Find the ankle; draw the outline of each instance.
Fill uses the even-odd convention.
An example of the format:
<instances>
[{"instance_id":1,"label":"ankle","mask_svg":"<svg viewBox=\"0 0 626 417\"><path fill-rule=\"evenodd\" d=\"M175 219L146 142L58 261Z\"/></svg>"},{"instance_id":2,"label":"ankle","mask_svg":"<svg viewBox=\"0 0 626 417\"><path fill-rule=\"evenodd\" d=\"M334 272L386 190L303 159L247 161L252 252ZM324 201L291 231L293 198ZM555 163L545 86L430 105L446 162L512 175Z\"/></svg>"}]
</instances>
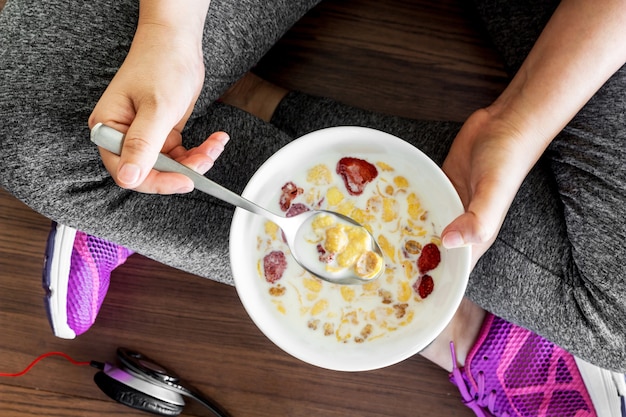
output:
<instances>
[{"instance_id":1,"label":"ankle","mask_svg":"<svg viewBox=\"0 0 626 417\"><path fill-rule=\"evenodd\" d=\"M420 354L420 355L450 372L453 368L452 358L450 352L450 342L454 342L457 362L457 366L461 367L464 366L466 357L473 346L477 338L483 323L486 313L483 309L466 298L464 298L450 323L434 341L425 349Z\"/></svg>"},{"instance_id":2,"label":"ankle","mask_svg":"<svg viewBox=\"0 0 626 417\"><path fill-rule=\"evenodd\" d=\"M248 72L221 97L222 102L238 108L247 112L267 122L271 120L275 110L279 104L289 91L277 86L259 77L252 73Z\"/></svg>"}]
</instances>

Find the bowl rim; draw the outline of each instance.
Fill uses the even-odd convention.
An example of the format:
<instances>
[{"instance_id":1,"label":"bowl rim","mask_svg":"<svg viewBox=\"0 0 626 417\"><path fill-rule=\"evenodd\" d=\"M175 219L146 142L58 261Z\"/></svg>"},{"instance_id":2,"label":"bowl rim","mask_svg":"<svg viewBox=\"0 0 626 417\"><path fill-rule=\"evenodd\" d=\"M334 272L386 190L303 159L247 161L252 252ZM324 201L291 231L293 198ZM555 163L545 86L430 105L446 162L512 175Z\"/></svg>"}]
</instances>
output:
<instances>
[{"instance_id":1,"label":"bowl rim","mask_svg":"<svg viewBox=\"0 0 626 417\"><path fill-rule=\"evenodd\" d=\"M303 340L290 340L300 338L284 338L285 332L275 329L277 318L269 314L269 309L259 309L257 305L259 294L255 294L250 288L250 281L259 278L255 267L252 279L245 276L251 272L237 257L241 250L242 241L239 237L245 235L247 223L252 222L259 217L237 207L232 220L229 239L230 263L237 293L249 317L261 332L277 346L287 353L307 363L324 368L341 371L363 371L376 369L392 365L408 358L421 350L433 341L448 324L461 303L469 279L471 252L470 246L445 251L457 257L459 276L456 285L457 289L448 301L449 307L437 325L432 327L428 339L396 351L390 357L373 359L367 355L358 356L353 360L338 358L334 353L328 357L318 355L303 344ZM353 137L366 138L366 145L377 149L369 150L375 154L389 148L387 141L393 141L392 149L396 151L400 148L418 158L420 165L437 177L451 201L454 217L463 212L463 206L456 191L447 177L435 163L419 149L402 139L379 130L357 126L338 126L313 131L296 139L280 149L263 163L259 169L255 172L241 195L254 201L261 188L263 177L276 173L285 156L300 152L303 146L317 150L335 146L328 141L345 141L355 147L347 138ZM362 151L363 143L359 143L354 149Z\"/></svg>"}]
</instances>

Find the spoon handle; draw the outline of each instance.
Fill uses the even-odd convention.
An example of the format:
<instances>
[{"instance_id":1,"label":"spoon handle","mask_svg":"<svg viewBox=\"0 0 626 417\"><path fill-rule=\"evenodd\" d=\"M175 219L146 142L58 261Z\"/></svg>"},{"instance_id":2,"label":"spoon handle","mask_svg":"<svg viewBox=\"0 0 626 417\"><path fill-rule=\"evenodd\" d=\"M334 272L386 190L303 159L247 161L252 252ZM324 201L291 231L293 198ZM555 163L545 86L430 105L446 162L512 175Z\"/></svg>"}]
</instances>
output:
<instances>
[{"instance_id":1,"label":"spoon handle","mask_svg":"<svg viewBox=\"0 0 626 417\"><path fill-rule=\"evenodd\" d=\"M193 181L195 188L210 195L235 206L240 207L251 212L265 217L277 223L283 218L242 197L178 162L161 153L158 157L153 169L164 172L175 172L185 175ZM91 141L97 145L115 154L120 155L124 138L124 134L110 127L99 123L91 130Z\"/></svg>"}]
</instances>

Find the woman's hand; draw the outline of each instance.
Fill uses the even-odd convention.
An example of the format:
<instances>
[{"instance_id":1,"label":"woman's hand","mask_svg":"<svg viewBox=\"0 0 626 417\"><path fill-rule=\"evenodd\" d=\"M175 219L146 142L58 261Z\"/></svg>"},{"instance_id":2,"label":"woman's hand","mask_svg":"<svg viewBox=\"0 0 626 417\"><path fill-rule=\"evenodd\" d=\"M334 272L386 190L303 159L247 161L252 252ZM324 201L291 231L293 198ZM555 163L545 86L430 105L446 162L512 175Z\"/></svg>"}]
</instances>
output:
<instances>
[{"instance_id":1,"label":"woman's hand","mask_svg":"<svg viewBox=\"0 0 626 417\"><path fill-rule=\"evenodd\" d=\"M443 165L444 170L455 186L464 204L465 212L442 231L443 244L449 248L467 245L473 245L473 258L474 264L494 241L512 201L525 177L549 144L583 106L626 61L626 40L623 35L626 24L626 2L619 0L607 0L601 8L592 0L563 0L560 4L518 72L500 97L490 106L473 114L466 122L457 136Z\"/></svg>"},{"instance_id":2,"label":"woman's hand","mask_svg":"<svg viewBox=\"0 0 626 417\"><path fill-rule=\"evenodd\" d=\"M182 6L166 0L148 0L141 3L138 27L129 52L124 62L97 104L89 120L90 128L100 122L126 133L121 157L101 149L102 160L119 186L143 192L167 194L192 191L193 187L191 180L179 174L158 172L151 170L160 151L201 173L206 172L224 148L228 136L222 132L214 133L199 147L189 150L183 148L181 133L198 97L204 81L204 69L201 45L204 21L208 8L208 1L189 2Z\"/></svg>"},{"instance_id":3,"label":"woman's hand","mask_svg":"<svg viewBox=\"0 0 626 417\"><path fill-rule=\"evenodd\" d=\"M457 136L443 165L443 169L458 192L466 211L445 228L442 233L443 245L449 248L471 245L474 264L494 241L512 201L528 171L535 161L535 153L515 126L491 113L489 108L477 111L468 118Z\"/></svg>"}]
</instances>

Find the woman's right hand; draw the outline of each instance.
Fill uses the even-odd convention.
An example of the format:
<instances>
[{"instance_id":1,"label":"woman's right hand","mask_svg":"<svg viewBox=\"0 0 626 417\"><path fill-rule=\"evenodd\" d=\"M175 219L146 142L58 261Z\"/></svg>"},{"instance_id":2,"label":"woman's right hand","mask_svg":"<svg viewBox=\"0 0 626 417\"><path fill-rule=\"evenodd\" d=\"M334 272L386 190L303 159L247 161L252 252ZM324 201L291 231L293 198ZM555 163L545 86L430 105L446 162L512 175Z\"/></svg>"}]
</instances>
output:
<instances>
[{"instance_id":1,"label":"woman's right hand","mask_svg":"<svg viewBox=\"0 0 626 417\"><path fill-rule=\"evenodd\" d=\"M94 109L89 119L90 129L99 122L126 133L124 145L120 157L101 149L102 160L118 185L122 187L148 193L168 194L192 191L193 183L181 174L157 172L151 169L159 153L164 153L195 170L202 173L210 168L223 149L228 137L224 132L218 132L208 137L201 146L188 150L183 147L181 133L197 100L204 81L204 66L201 46L204 22L209 2L190 2L185 9L171 0L146 0L140 4L140 16L137 30L127 57Z\"/></svg>"}]
</instances>

